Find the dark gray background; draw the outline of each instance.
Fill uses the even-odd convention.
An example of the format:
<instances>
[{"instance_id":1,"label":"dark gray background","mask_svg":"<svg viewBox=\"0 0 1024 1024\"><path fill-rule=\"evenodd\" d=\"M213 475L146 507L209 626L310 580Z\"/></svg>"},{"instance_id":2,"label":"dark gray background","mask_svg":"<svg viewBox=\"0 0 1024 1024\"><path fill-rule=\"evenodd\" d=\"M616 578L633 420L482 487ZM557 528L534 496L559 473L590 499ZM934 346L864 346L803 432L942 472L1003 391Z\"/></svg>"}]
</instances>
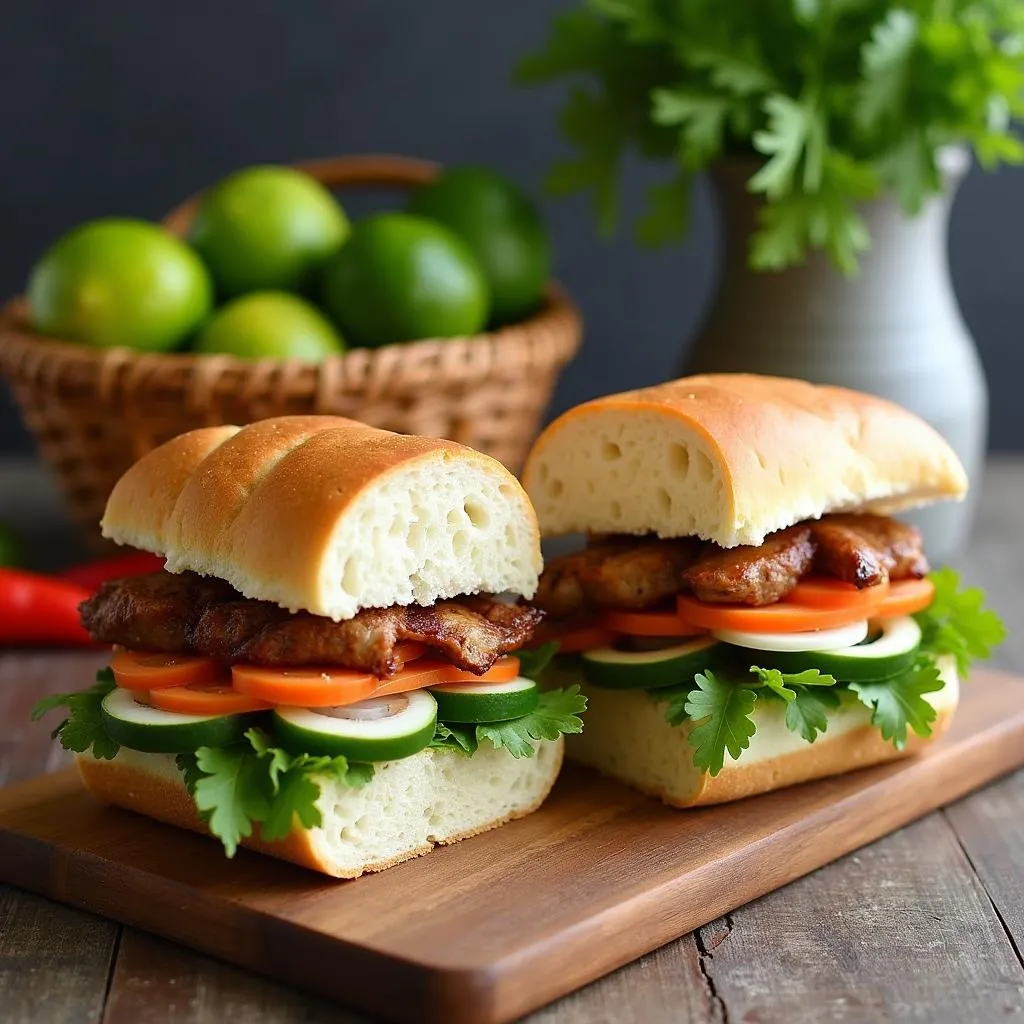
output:
<instances>
[{"instance_id":1,"label":"dark gray background","mask_svg":"<svg viewBox=\"0 0 1024 1024\"><path fill-rule=\"evenodd\" d=\"M291 0L192 0L165 5L128 0L37 0L5 6L0 42L0 226L0 294L20 292L33 260L50 242L78 221L107 213L158 217L182 197L237 166L342 153L389 151L432 157L446 162L479 161L496 165L538 193L545 169L562 149L555 122L563 88L522 90L509 84L509 71L518 56L542 43L552 14L569 5L555 0L497 3L478 0ZM693 233L684 246L652 253L635 250L625 233L612 244L597 242L585 200L543 201L556 241L558 272L582 307L587 322L586 349L565 375L556 397L557 410L596 394L670 377L699 321L714 282L719 252L711 193L701 185ZM1024 223L1024 173L1014 170L988 176L972 171L956 203L951 231L954 280L964 314L977 339L992 386L992 446L1024 449L1024 421L1018 396L1024 365L1020 337L1024 319L1024 290L1018 244ZM0 391L0 453L31 447L5 394ZM649 171L639 166L627 169L626 204L635 209Z\"/></svg>"}]
</instances>

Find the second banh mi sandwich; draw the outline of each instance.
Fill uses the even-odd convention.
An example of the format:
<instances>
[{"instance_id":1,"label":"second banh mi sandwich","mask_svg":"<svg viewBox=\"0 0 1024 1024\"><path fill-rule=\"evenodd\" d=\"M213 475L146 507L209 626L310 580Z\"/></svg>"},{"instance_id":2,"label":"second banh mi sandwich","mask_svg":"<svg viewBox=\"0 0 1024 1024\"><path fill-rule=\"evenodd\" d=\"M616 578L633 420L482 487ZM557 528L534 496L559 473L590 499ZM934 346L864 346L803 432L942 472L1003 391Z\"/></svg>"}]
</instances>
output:
<instances>
[{"instance_id":1,"label":"second banh mi sandwich","mask_svg":"<svg viewBox=\"0 0 1024 1024\"><path fill-rule=\"evenodd\" d=\"M586 534L585 548L547 562L535 602L548 613L541 631L561 645L545 679L582 683L589 702L586 732L566 745L568 756L678 806L722 802L910 754L933 741L949 727L967 666L1002 638L1002 627L976 590L959 591L956 575L948 568L930 574L920 533L891 515L941 499L962 499L968 486L964 470L949 445L925 422L895 404L852 391L787 379L726 374L693 377L591 401L567 412L546 429L531 451L523 477L545 535Z\"/></svg>"},{"instance_id":2,"label":"second banh mi sandwich","mask_svg":"<svg viewBox=\"0 0 1024 1024\"><path fill-rule=\"evenodd\" d=\"M541 613L495 595L533 596L541 564L537 519L522 486L499 462L456 443L393 433L334 416L295 416L188 432L150 452L122 477L109 499L101 527L106 538L166 556L166 571L112 582L81 607L83 623L97 641L117 645L111 664L90 690L43 700L35 714L65 705L71 714L56 730L64 746L78 752L77 765L88 791L104 801L183 827L212 832L231 856L239 843L340 878L374 871L528 814L544 801L561 767L564 733L579 730L584 700L574 691L541 694L515 653L529 641Z\"/></svg>"}]
</instances>

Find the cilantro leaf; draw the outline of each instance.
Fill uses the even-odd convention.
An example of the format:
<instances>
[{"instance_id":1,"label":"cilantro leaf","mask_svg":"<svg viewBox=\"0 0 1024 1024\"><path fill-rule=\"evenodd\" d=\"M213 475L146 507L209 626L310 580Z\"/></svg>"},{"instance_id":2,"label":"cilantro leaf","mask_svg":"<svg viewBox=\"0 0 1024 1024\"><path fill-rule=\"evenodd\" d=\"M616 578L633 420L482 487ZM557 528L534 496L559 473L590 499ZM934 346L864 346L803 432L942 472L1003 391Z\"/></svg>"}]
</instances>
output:
<instances>
[{"instance_id":1,"label":"cilantro leaf","mask_svg":"<svg viewBox=\"0 0 1024 1024\"><path fill-rule=\"evenodd\" d=\"M637 221L635 227L635 237L642 246L654 247L683 238L689 222L691 191L691 174L681 168L678 173L667 181L655 183L647 188L647 210Z\"/></svg>"},{"instance_id":2,"label":"cilantro leaf","mask_svg":"<svg viewBox=\"0 0 1024 1024\"><path fill-rule=\"evenodd\" d=\"M881 21L873 27L870 38L862 45L862 80L859 86L854 113L855 120L862 126L870 129L888 119L894 119L900 116L910 84L913 56L918 37L919 24L916 16L908 10L896 7L889 10Z\"/></svg>"},{"instance_id":3,"label":"cilantro leaf","mask_svg":"<svg viewBox=\"0 0 1024 1024\"><path fill-rule=\"evenodd\" d=\"M756 729L752 716L757 698L756 691L742 684L719 680L710 670L695 676L698 688L690 691L684 705L685 714L698 723L690 734L694 765L707 771L714 776L722 771L726 751L735 760L747 748Z\"/></svg>"},{"instance_id":4,"label":"cilantro leaf","mask_svg":"<svg viewBox=\"0 0 1024 1024\"><path fill-rule=\"evenodd\" d=\"M196 766L203 776L194 780L193 799L198 810L213 834L221 840L228 857L234 857L239 841L252 835L254 823L265 820L270 812L270 783L264 763L256 752L244 744L234 744L224 748L202 747L196 751Z\"/></svg>"},{"instance_id":5,"label":"cilantro leaf","mask_svg":"<svg viewBox=\"0 0 1024 1024\"><path fill-rule=\"evenodd\" d=\"M446 723L438 721L435 727L435 735L429 746L436 748L451 748L459 750L468 755L475 753L478 748L478 741L475 726L466 724Z\"/></svg>"},{"instance_id":6,"label":"cilantro leaf","mask_svg":"<svg viewBox=\"0 0 1024 1024\"><path fill-rule=\"evenodd\" d=\"M700 170L722 152L726 119L730 105L728 100L719 96L704 94L684 88L671 89L656 89L652 94L652 120L657 124L679 128L680 138L679 153L684 167L689 170Z\"/></svg>"},{"instance_id":7,"label":"cilantro leaf","mask_svg":"<svg viewBox=\"0 0 1024 1024\"><path fill-rule=\"evenodd\" d=\"M974 660L990 658L993 649L1006 639L1006 627L994 611L984 608L985 594L977 587L960 588L959 574L953 569L946 567L930 573L929 578L936 588L931 605L914 616L922 630L922 650L933 655L951 655L955 657L958 670L962 675L967 673Z\"/></svg>"},{"instance_id":8,"label":"cilantro leaf","mask_svg":"<svg viewBox=\"0 0 1024 1024\"><path fill-rule=\"evenodd\" d=\"M581 732L584 725L578 716L586 709L586 698L579 693L579 685L563 689L545 691L540 696L538 706L530 714L504 722L480 724L476 726L476 737L478 744L486 739L497 749L504 747L516 758L531 757L535 754L534 741L543 740L555 740L561 735Z\"/></svg>"},{"instance_id":9,"label":"cilantro leaf","mask_svg":"<svg viewBox=\"0 0 1024 1024\"><path fill-rule=\"evenodd\" d=\"M835 686L837 681L833 676L815 669L808 669L798 673L783 673L780 669L771 668L767 669L752 665L749 670L757 677L758 682L788 702L792 702L797 697L797 690L793 687L830 687Z\"/></svg>"},{"instance_id":10,"label":"cilantro leaf","mask_svg":"<svg viewBox=\"0 0 1024 1024\"><path fill-rule=\"evenodd\" d=\"M57 694L44 698L37 703L31 713L32 721L38 720L51 710L62 706L68 709L69 715L53 730L52 737L59 739L63 749L81 753L91 750L94 756L101 759L114 759L121 746L108 735L104 726L101 710L102 699L115 687L113 672L108 668L98 671L95 684L84 691Z\"/></svg>"},{"instance_id":11,"label":"cilantro leaf","mask_svg":"<svg viewBox=\"0 0 1024 1024\"><path fill-rule=\"evenodd\" d=\"M557 654L560 646L558 642L553 641L541 645L534 649L521 649L515 652L515 656L519 659L520 663L519 671L521 676L532 680L536 682Z\"/></svg>"},{"instance_id":12,"label":"cilantro leaf","mask_svg":"<svg viewBox=\"0 0 1024 1024\"><path fill-rule=\"evenodd\" d=\"M884 739L891 742L900 751L906 746L908 727L919 736L926 737L931 735L931 724L936 716L936 711L923 695L941 690L944 685L936 665L926 659L906 673L891 680L875 682L850 682L849 687L863 704L872 710L872 724L878 727Z\"/></svg>"},{"instance_id":13,"label":"cilantro leaf","mask_svg":"<svg viewBox=\"0 0 1024 1024\"><path fill-rule=\"evenodd\" d=\"M366 784L373 778L373 765L351 764L344 757L302 754L295 755L271 745L270 738L261 730L253 728L246 733L244 741L222 748L202 747L193 754L181 754L175 759L199 813L213 835L220 839L228 856L233 856L240 841L252 834L255 824L260 824L262 838L273 841L288 836L296 817L306 829L320 826L322 819L317 803L321 791L320 778L330 777L356 789Z\"/></svg>"},{"instance_id":14,"label":"cilantro leaf","mask_svg":"<svg viewBox=\"0 0 1024 1024\"><path fill-rule=\"evenodd\" d=\"M805 686L794 686L794 695L787 705L785 719L788 730L800 734L807 742L814 742L818 734L826 731L828 711L839 707L840 697L834 690L826 688L809 688Z\"/></svg>"},{"instance_id":15,"label":"cilantro leaf","mask_svg":"<svg viewBox=\"0 0 1024 1024\"><path fill-rule=\"evenodd\" d=\"M770 158L748 182L750 192L762 192L770 199L779 199L792 192L797 168L803 156L813 161L813 177L820 179L821 146L824 135L824 125L817 110L805 103L777 92L768 96L764 103L764 109L767 116L767 128L754 133L752 140L755 149Z\"/></svg>"}]
</instances>

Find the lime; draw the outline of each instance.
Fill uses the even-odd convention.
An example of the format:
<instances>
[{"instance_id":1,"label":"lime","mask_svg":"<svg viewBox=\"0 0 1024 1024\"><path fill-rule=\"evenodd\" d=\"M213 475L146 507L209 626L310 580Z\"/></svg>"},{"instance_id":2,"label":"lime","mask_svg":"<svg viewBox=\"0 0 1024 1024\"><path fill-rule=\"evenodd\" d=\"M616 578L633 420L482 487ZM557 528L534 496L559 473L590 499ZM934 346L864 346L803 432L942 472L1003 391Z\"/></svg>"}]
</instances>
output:
<instances>
[{"instance_id":1,"label":"lime","mask_svg":"<svg viewBox=\"0 0 1024 1024\"><path fill-rule=\"evenodd\" d=\"M285 166L258 166L235 172L211 188L202 199L190 230L189 239L208 265L221 295L234 296L253 291L270 290L302 291L310 284L317 269L340 248L349 231L349 220L331 193L307 173Z\"/></svg>"},{"instance_id":2,"label":"lime","mask_svg":"<svg viewBox=\"0 0 1024 1024\"><path fill-rule=\"evenodd\" d=\"M486 276L491 294L491 313L494 323L505 323L523 319L535 310L540 303L551 269L551 250L548 235L538 210L520 188L486 167L463 166L447 170L436 180L413 193L408 204L409 212L438 221L459 235L471 248Z\"/></svg>"},{"instance_id":3,"label":"lime","mask_svg":"<svg viewBox=\"0 0 1024 1024\"><path fill-rule=\"evenodd\" d=\"M475 334L486 324L488 313L488 290L482 271L466 244L444 226L403 213L382 213L358 222L345 245L324 270L324 305L351 344L372 346L424 338L439 338Z\"/></svg>"},{"instance_id":4,"label":"lime","mask_svg":"<svg viewBox=\"0 0 1024 1024\"><path fill-rule=\"evenodd\" d=\"M195 343L196 351L207 354L222 353L244 358L272 357L281 359L294 358L314 363L344 351L344 343L330 322L313 305L298 297L285 292L255 292L232 300L219 310L200 332Z\"/></svg>"},{"instance_id":5,"label":"lime","mask_svg":"<svg viewBox=\"0 0 1024 1024\"><path fill-rule=\"evenodd\" d=\"M182 342L207 316L212 304L212 285L202 262L186 244L156 225L138 220L110 218L91 221L69 232L47 251L31 272L27 289L31 324L38 332L103 347L126 346L149 351L167 351Z\"/></svg>"}]
</instances>

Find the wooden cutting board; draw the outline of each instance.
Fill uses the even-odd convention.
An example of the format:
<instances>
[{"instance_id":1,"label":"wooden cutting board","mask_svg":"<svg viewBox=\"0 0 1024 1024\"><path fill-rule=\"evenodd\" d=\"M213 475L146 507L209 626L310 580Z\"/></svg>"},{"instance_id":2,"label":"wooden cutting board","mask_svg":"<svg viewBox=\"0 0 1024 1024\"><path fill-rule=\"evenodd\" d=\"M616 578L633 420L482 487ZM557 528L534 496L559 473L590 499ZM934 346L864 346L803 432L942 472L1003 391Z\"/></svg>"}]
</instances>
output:
<instances>
[{"instance_id":1,"label":"wooden cutting board","mask_svg":"<svg viewBox=\"0 0 1024 1024\"><path fill-rule=\"evenodd\" d=\"M381 873L341 883L246 851L228 862L214 842L92 801L72 769L0 790L0 880L136 926L400 1023L499 1024L513 1019L1024 764L1024 679L980 670L967 687L952 732L921 757L718 807L678 812L583 770L567 767L544 808L528 818Z\"/></svg>"}]
</instances>

